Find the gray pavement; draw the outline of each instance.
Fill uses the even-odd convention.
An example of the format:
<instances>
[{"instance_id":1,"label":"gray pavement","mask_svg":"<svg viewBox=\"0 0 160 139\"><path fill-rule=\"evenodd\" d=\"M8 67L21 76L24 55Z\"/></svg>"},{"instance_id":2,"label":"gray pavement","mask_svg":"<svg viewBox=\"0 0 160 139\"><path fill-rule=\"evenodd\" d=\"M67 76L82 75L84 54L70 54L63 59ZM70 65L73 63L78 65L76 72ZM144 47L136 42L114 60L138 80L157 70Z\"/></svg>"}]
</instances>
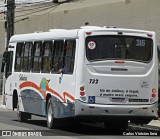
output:
<instances>
[{"instance_id":1,"label":"gray pavement","mask_svg":"<svg viewBox=\"0 0 160 139\"><path fill-rule=\"evenodd\" d=\"M2 103L2 95L0 95L0 106Z\"/></svg>"},{"instance_id":2,"label":"gray pavement","mask_svg":"<svg viewBox=\"0 0 160 139\"><path fill-rule=\"evenodd\" d=\"M3 105L3 99L2 101L3 98L1 94L0 97L0 111L9 111L7 110L5 105Z\"/></svg>"},{"instance_id":3,"label":"gray pavement","mask_svg":"<svg viewBox=\"0 0 160 139\"><path fill-rule=\"evenodd\" d=\"M160 127L160 118L157 120L153 120L147 125L151 126ZM10 111L6 109L5 105L2 105L3 101L2 99L2 95L0 95L0 111Z\"/></svg>"}]
</instances>

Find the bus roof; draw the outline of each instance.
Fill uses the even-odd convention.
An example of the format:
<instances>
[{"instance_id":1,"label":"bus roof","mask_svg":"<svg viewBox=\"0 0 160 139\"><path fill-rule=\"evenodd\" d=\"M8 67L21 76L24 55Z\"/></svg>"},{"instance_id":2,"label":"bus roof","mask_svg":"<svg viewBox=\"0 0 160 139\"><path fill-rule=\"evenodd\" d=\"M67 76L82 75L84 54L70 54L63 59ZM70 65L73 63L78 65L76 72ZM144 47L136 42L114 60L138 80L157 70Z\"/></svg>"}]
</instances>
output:
<instances>
[{"instance_id":1,"label":"bus roof","mask_svg":"<svg viewBox=\"0 0 160 139\"><path fill-rule=\"evenodd\" d=\"M24 34L15 35L11 37L10 42L14 42L27 41L31 41L46 40L53 40L54 37L54 39L58 38L56 39L61 38L77 38L77 34L78 30L73 30L57 29L52 29L54 30L49 30L49 32L39 32Z\"/></svg>"},{"instance_id":2,"label":"bus roof","mask_svg":"<svg viewBox=\"0 0 160 139\"><path fill-rule=\"evenodd\" d=\"M11 37L10 42L14 42L29 41L47 40L51 40L56 39L63 38L67 39L66 38L70 39L68 38L78 38L78 31L82 31L81 30L85 32L91 31L92 32L96 31L100 32L103 31L114 32L119 31L127 33L132 33L149 34L153 34L151 35L155 34L155 32L149 31L140 30L130 29L121 28L111 27L103 26L105 27L93 26L83 26L79 29L73 29L69 30L63 29L51 29L47 32L39 32L24 34L15 35Z\"/></svg>"}]
</instances>

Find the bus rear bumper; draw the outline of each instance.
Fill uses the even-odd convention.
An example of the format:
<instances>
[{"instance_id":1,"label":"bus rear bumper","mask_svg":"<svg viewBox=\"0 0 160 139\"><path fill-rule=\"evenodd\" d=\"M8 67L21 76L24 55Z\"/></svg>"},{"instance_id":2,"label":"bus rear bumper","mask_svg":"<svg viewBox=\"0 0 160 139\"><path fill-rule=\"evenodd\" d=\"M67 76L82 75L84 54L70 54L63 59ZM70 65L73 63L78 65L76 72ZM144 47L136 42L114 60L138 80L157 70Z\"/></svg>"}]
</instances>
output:
<instances>
[{"instance_id":1,"label":"bus rear bumper","mask_svg":"<svg viewBox=\"0 0 160 139\"><path fill-rule=\"evenodd\" d=\"M84 103L78 100L75 100L75 116L93 116L98 117L96 116L105 117L128 117L129 119L133 119L137 117L152 117L152 119L153 119L158 116L157 114L157 110L158 102L155 103L150 105L110 105L92 104Z\"/></svg>"}]
</instances>

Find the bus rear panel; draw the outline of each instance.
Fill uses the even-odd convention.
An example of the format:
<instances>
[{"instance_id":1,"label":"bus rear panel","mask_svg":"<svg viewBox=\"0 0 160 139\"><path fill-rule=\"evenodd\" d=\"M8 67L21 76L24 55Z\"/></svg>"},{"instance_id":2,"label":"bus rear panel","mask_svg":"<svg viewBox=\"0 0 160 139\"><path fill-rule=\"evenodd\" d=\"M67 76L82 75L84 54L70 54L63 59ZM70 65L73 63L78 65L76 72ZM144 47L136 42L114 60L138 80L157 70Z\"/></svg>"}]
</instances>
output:
<instances>
[{"instance_id":1,"label":"bus rear panel","mask_svg":"<svg viewBox=\"0 0 160 139\"><path fill-rule=\"evenodd\" d=\"M155 34L153 33L139 32L133 31L117 30L110 32L102 32L90 31L90 35L88 32L85 32L85 52L84 75L83 79L84 84L80 88L79 98L76 102L76 115L81 116L91 116L97 120L97 116L102 121L106 119L118 118L141 122L139 121L148 122L157 116L158 84L157 51L156 53Z\"/></svg>"}]
</instances>

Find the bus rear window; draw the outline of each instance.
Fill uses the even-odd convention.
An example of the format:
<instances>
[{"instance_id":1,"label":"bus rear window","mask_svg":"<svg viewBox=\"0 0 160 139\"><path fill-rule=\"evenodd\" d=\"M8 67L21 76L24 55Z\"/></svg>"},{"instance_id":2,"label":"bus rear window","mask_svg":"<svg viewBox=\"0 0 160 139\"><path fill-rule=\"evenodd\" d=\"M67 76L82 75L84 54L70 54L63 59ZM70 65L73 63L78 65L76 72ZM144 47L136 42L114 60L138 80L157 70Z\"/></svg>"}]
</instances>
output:
<instances>
[{"instance_id":1,"label":"bus rear window","mask_svg":"<svg viewBox=\"0 0 160 139\"><path fill-rule=\"evenodd\" d=\"M111 35L113 36L105 35L102 36L90 36L86 38L86 53L87 59L90 61L107 60L111 59L114 60L126 60L137 61L146 63L151 61L152 57L153 42L152 39L143 37L131 36L121 36Z\"/></svg>"}]
</instances>

